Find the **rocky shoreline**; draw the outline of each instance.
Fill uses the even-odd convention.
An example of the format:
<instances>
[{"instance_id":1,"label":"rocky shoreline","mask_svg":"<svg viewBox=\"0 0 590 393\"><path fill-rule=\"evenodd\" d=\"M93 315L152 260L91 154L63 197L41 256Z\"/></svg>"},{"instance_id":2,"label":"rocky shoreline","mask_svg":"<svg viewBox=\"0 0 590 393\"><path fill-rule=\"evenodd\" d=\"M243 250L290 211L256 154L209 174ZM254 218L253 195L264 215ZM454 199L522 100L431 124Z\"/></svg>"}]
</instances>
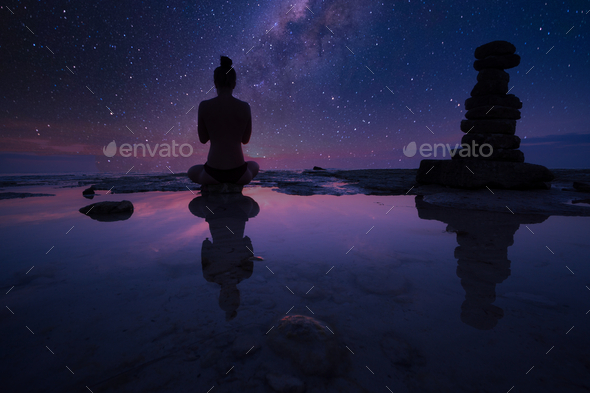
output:
<instances>
[{"instance_id":1,"label":"rocky shoreline","mask_svg":"<svg viewBox=\"0 0 590 393\"><path fill-rule=\"evenodd\" d=\"M245 192L252 187L269 187L280 193L305 196L318 195L353 195L357 194L374 195L422 195L427 203L447 207L459 207L476 210L508 212L506 205L515 213L537 213L555 215L580 216L590 216L589 193L576 190L573 186L574 182L590 184L590 169L552 169L555 177L549 190L505 190L493 189L465 190L435 185L424 185L416 182L417 169L383 169L329 170L305 170L301 171L277 170L261 171L255 180L245 187ZM158 191L182 191L196 194L200 193L200 186L191 182L183 172L175 174L147 174L121 175L107 174L85 175L36 175L20 176L16 175L0 177L0 200L2 195L37 196L36 194L18 192L21 187L51 186L57 188L94 187L98 195L108 192L118 194Z\"/></svg>"}]
</instances>

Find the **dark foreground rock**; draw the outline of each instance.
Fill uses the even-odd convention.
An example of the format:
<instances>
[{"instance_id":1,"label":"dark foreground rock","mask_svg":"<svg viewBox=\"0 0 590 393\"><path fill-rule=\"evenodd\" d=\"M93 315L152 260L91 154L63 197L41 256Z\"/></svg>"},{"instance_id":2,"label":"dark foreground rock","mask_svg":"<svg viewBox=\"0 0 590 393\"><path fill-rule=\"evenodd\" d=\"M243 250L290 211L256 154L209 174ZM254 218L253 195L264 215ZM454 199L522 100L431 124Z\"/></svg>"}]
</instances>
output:
<instances>
[{"instance_id":1,"label":"dark foreground rock","mask_svg":"<svg viewBox=\"0 0 590 393\"><path fill-rule=\"evenodd\" d=\"M580 182L574 182L573 185L574 189L584 192L590 192L590 184L588 184Z\"/></svg>"},{"instance_id":2,"label":"dark foreground rock","mask_svg":"<svg viewBox=\"0 0 590 393\"><path fill-rule=\"evenodd\" d=\"M89 205L79 209L80 212L98 221L108 222L126 220L133 214L134 208L133 204L129 200L124 200L120 202L100 202Z\"/></svg>"},{"instance_id":3,"label":"dark foreground rock","mask_svg":"<svg viewBox=\"0 0 590 393\"><path fill-rule=\"evenodd\" d=\"M290 315L281 319L277 328L272 330L268 335L269 346L279 356L289 358L297 369L304 374L308 375L329 376L336 376L344 373L349 363L346 351L337 341L336 336L326 328L326 324L308 316L298 315Z\"/></svg>"},{"instance_id":4,"label":"dark foreground rock","mask_svg":"<svg viewBox=\"0 0 590 393\"><path fill-rule=\"evenodd\" d=\"M489 56L506 55L514 54L516 50L515 46L509 42L501 40L496 40L498 41L493 41L480 46L475 49L474 53L475 59L483 59Z\"/></svg>"},{"instance_id":5,"label":"dark foreground rock","mask_svg":"<svg viewBox=\"0 0 590 393\"><path fill-rule=\"evenodd\" d=\"M546 182L554 180L554 175L544 166L526 163L467 159L459 160L422 160L416 179L421 184L437 184L466 189L473 189L486 187L505 189L548 189Z\"/></svg>"}]
</instances>

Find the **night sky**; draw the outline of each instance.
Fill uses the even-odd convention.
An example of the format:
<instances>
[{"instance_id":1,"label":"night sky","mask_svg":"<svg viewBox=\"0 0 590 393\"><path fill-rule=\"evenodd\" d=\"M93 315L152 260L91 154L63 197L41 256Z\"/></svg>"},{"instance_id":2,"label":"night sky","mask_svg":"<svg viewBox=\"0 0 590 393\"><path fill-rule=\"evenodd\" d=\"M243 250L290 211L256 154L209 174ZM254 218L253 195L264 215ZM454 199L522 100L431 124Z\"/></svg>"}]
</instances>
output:
<instances>
[{"instance_id":1,"label":"night sky","mask_svg":"<svg viewBox=\"0 0 590 393\"><path fill-rule=\"evenodd\" d=\"M260 163L262 169L304 169L317 165L329 168L416 168L421 157L405 158L401 148L409 143L460 143L464 102L476 82L473 51L476 47L493 40L506 40L514 44L522 60L519 66L509 70L511 92L523 101L522 116L515 133L522 138L526 161L554 167L590 167L590 49L589 34L590 4L586 1L541 2L521 1L408 1L382 2L363 0L289 1L193 1L130 1L126 2L12 1L0 6L0 153L6 162L18 159L27 173L26 154L71 156L72 171L84 167L90 157L100 171L167 171L182 172L205 159L209 147L198 142L196 121L198 102L214 97L213 72L223 54L233 59L238 78L234 96L251 104L254 128L250 143L243 147L246 156ZM195 154L189 158L105 158L102 147L114 140L121 143L191 143ZM32 165L51 172L51 165L31 156Z\"/></svg>"}]
</instances>

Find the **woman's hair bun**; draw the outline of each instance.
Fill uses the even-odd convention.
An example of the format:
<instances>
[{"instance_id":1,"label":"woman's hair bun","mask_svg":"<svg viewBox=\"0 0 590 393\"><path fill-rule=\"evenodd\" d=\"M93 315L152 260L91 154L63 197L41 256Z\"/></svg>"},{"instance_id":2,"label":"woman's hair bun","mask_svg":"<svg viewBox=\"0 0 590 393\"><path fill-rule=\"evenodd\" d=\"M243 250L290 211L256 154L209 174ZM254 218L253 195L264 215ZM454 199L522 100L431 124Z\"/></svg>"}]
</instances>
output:
<instances>
[{"instance_id":1,"label":"woman's hair bun","mask_svg":"<svg viewBox=\"0 0 590 393\"><path fill-rule=\"evenodd\" d=\"M233 64L231 59L230 58L225 56L221 56L220 63L220 65L221 67L230 68L232 65Z\"/></svg>"}]
</instances>

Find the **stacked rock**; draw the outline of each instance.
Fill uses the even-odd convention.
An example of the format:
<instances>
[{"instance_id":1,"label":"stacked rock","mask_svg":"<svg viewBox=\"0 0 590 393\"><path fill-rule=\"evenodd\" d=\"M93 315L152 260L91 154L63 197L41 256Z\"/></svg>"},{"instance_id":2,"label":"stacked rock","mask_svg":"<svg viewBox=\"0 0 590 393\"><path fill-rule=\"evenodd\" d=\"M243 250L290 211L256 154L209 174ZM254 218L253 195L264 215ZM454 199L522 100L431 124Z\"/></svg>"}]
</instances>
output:
<instances>
[{"instance_id":1,"label":"stacked rock","mask_svg":"<svg viewBox=\"0 0 590 393\"><path fill-rule=\"evenodd\" d=\"M508 92L509 74L503 70L519 66L521 56L515 55L516 47L507 41L494 41L478 47L475 51L476 60L473 65L478 74L477 82L465 104L467 120L461 121L461 129L465 134L462 138L462 148L456 150L451 160L441 160L425 159L421 161L416 177L417 182L423 184L436 184L453 187L471 189L487 187L509 189L546 189L550 187L547 183L554 179L554 175L544 166L524 162L524 154L519 150L520 138L515 135L516 120L520 118L520 111L522 104L518 98Z\"/></svg>"},{"instance_id":2,"label":"stacked rock","mask_svg":"<svg viewBox=\"0 0 590 393\"><path fill-rule=\"evenodd\" d=\"M516 49L514 45L506 41L494 41L478 47L475 51L476 60L473 65L476 71L479 71L476 84L471 92L471 97L465 101L466 119L461 122L461 130L467 134L462 137L462 144L477 146L488 144L492 146L491 154L487 157L479 155L479 158L499 161L524 162L524 154L518 149L520 145L520 138L515 135L516 120L521 118L519 109L522 108L522 102L515 96L508 93L509 74L503 70L518 66L520 62L520 56L515 53ZM485 148L483 154L488 155L491 149ZM457 154L453 158L467 158Z\"/></svg>"}]
</instances>

